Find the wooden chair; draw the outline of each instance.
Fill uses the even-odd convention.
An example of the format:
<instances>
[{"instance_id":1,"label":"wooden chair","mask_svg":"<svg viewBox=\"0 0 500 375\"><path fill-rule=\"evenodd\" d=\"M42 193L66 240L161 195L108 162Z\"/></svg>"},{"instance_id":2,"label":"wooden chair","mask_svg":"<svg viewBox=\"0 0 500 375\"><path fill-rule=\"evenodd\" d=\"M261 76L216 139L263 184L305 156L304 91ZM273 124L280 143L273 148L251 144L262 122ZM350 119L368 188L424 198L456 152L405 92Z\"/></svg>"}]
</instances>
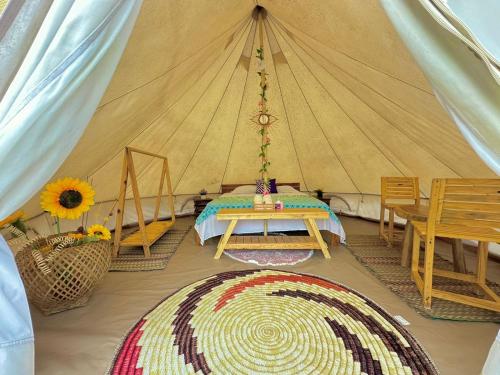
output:
<instances>
[{"instance_id":1,"label":"wooden chair","mask_svg":"<svg viewBox=\"0 0 500 375\"><path fill-rule=\"evenodd\" d=\"M381 238L385 239L391 246L394 238L394 209L398 206L419 206L420 200L419 182L418 177L381 177L381 200L379 233ZM389 212L389 224L387 232L385 229L385 212L386 208Z\"/></svg>"},{"instance_id":2,"label":"wooden chair","mask_svg":"<svg viewBox=\"0 0 500 375\"><path fill-rule=\"evenodd\" d=\"M500 242L500 179L434 179L432 185L429 213L427 222L423 223L418 221L412 222L414 229L412 256L412 276L422 296L425 308L431 308L432 297L435 297L500 312L500 299L493 290L486 286L486 271L488 256L488 242ZM476 275L438 269L434 269L433 264L436 237L475 240L479 242ZM433 275L441 276L477 284L483 291L486 298L479 298L440 290L432 288ZM424 266L419 268L420 240L425 240L425 253ZM423 271L423 279L419 273Z\"/></svg>"}]
</instances>

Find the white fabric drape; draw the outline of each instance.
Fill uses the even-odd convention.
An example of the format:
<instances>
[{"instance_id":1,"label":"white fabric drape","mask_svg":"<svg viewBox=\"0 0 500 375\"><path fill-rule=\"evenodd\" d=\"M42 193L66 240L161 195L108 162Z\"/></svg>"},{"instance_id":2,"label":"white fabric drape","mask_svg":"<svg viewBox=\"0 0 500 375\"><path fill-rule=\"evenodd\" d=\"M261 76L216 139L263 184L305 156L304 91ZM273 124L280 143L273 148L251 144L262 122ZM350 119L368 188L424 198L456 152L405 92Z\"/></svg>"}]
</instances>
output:
<instances>
[{"instance_id":1,"label":"white fabric drape","mask_svg":"<svg viewBox=\"0 0 500 375\"><path fill-rule=\"evenodd\" d=\"M481 375L497 375L499 371L500 367L500 329L490 349L486 360L482 370Z\"/></svg>"},{"instance_id":2,"label":"white fabric drape","mask_svg":"<svg viewBox=\"0 0 500 375\"><path fill-rule=\"evenodd\" d=\"M0 235L0 338L0 374L34 374L34 358L33 331L29 309L23 284L19 276L15 262L12 253L4 239Z\"/></svg>"},{"instance_id":3,"label":"white fabric drape","mask_svg":"<svg viewBox=\"0 0 500 375\"><path fill-rule=\"evenodd\" d=\"M40 8L41 13L47 12L29 49L26 39L17 43L12 30L5 30L0 45L0 50L5 58L0 59L0 71L9 73L4 83L9 86L0 104L0 220L20 207L49 179L62 163L78 141L95 110L110 80L123 52L141 6L142 0L97 0L75 1L55 1L48 10ZM4 240L0 237L0 374L34 374L34 357L33 332L25 292L10 250ZM21 19L11 20L10 25L17 30L30 30L34 33L38 27L36 18L41 16L30 8L32 17ZM19 69L11 64L22 61Z\"/></svg>"},{"instance_id":4,"label":"white fabric drape","mask_svg":"<svg viewBox=\"0 0 500 375\"><path fill-rule=\"evenodd\" d=\"M2 174L0 181L0 218L6 216L23 205L54 174L78 141L95 110L110 80L124 49L141 5L141 0L90 0L86 1L58 1L53 3L21 66L0 103L0 170Z\"/></svg>"},{"instance_id":5,"label":"white fabric drape","mask_svg":"<svg viewBox=\"0 0 500 375\"><path fill-rule=\"evenodd\" d=\"M498 13L500 10L500 5L497 0L483 0L479 1L461 0L420 0L421 3L436 21L450 32L460 39L477 54L484 62L495 80L500 84L500 29L498 26Z\"/></svg>"},{"instance_id":6,"label":"white fabric drape","mask_svg":"<svg viewBox=\"0 0 500 375\"><path fill-rule=\"evenodd\" d=\"M3 97L7 89L19 68L37 33L52 3L52 0L18 0L14 1L10 1L1 16L0 29L0 63L1 67L0 82L0 102Z\"/></svg>"},{"instance_id":7,"label":"white fabric drape","mask_svg":"<svg viewBox=\"0 0 500 375\"><path fill-rule=\"evenodd\" d=\"M476 16L480 18L484 16L484 22L477 21L469 28L468 37L464 37L454 25L459 25L456 19L451 23L450 16L453 9L462 9L463 2L456 0L448 0L448 18L440 12L435 3L443 3L437 0L403 1L380 0L387 14L403 40L432 85L438 98L453 119L464 136L484 162L496 173L500 175L500 87L495 80L495 61L498 61L498 48L494 48L498 40L494 34L498 33L498 28L491 28L490 16L500 14L500 2L468 2L468 7L474 7ZM466 22L471 20L462 20L461 27L464 31Z\"/></svg>"}]
</instances>

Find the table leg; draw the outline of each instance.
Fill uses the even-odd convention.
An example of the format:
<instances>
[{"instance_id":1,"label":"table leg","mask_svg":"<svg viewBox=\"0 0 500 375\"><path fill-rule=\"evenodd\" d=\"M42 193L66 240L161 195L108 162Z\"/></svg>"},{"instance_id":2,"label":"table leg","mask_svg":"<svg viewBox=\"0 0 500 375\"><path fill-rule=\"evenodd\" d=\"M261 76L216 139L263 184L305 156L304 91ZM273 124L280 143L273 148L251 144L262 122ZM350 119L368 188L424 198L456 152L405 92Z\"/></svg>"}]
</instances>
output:
<instances>
[{"instance_id":1,"label":"table leg","mask_svg":"<svg viewBox=\"0 0 500 375\"><path fill-rule=\"evenodd\" d=\"M478 244L478 256L476 270L477 282L478 284L482 284L484 285L486 281L486 274L488 258L488 243L486 242L481 242L481 240Z\"/></svg>"},{"instance_id":2,"label":"table leg","mask_svg":"<svg viewBox=\"0 0 500 375\"><path fill-rule=\"evenodd\" d=\"M402 247L401 262L401 266L405 267L409 267L410 266L411 258L410 254L411 254L412 249L411 249L413 241L413 225L412 225L410 220L408 220L405 227L403 244Z\"/></svg>"},{"instance_id":3,"label":"table leg","mask_svg":"<svg viewBox=\"0 0 500 375\"><path fill-rule=\"evenodd\" d=\"M320 246L324 256L327 260L331 258L328 248L323 239L314 219L308 219L309 225L317 241Z\"/></svg>"},{"instance_id":4,"label":"table leg","mask_svg":"<svg viewBox=\"0 0 500 375\"><path fill-rule=\"evenodd\" d=\"M306 219L305 218L304 223L305 225L307 230L310 237L315 237L315 235L310 225L308 220Z\"/></svg>"},{"instance_id":5,"label":"table leg","mask_svg":"<svg viewBox=\"0 0 500 375\"><path fill-rule=\"evenodd\" d=\"M238 220L236 219L232 219L234 220L231 220L225 233L221 239L220 239L214 259L219 259L222 254L227 243L236 225Z\"/></svg>"},{"instance_id":6,"label":"table leg","mask_svg":"<svg viewBox=\"0 0 500 375\"><path fill-rule=\"evenodd\" d=\"M463 247L462 240L460 239L452 239L452 244L453 264L454 272L467 273L465 260Z\"/></svg>"},{"instance_id":7,"label":"table leg","mask_svg":"<svg viewBox=\"0 0 500 375\"><path fill-rule=\"evenodd\" d=\"M389 210L389 226L388 241L388 245L391 246L393 245L394 233L394 210L395 209L391 208Z\"/></svg>"}]
</instances>

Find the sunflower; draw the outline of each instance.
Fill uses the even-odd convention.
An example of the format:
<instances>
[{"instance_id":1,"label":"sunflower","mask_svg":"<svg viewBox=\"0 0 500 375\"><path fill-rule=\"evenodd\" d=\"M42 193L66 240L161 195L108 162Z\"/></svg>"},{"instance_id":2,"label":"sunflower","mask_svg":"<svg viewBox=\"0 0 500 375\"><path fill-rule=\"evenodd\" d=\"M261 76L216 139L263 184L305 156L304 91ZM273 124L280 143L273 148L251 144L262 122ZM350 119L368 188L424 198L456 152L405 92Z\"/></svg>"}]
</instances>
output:
<instances>
[{"instance_id":1,"label":"sunflower","mask_svg":"<svg viewBox=\"0 0 500 375\"><path fill-rule=\"evenodd\" d=\"M46 185L46 189L41 193L41 206L43 210L50 212L52 216L56 216L62 219L77 219L85 212L89 210L94 203L94 197L95 193L91 185L84 181L73 178L65 178Z\"/></svg>"},{"instance_id":2,"label":"sunflower","mask_svg":"<svg viewBox=\"0 0 500 375\"><path fill-rule=\"evenodd\" d=\"M109 230L105 227L104 226L99 224L95 224L95 225L90 226L87 231L87 235L90 236L96 237L102 240L110 240L111 238L111 234Z\"/></svg>"}]
</instances>

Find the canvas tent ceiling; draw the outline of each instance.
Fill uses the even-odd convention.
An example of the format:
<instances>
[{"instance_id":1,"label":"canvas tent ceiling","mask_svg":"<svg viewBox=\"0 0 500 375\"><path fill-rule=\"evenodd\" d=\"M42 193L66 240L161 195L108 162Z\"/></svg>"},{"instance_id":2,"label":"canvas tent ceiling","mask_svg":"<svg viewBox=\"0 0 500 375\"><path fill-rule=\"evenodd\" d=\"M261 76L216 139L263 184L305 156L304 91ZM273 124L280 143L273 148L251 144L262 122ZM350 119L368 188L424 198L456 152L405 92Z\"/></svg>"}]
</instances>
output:
<instances>
[{"instance_id":1,"label":"canvas tent ceiling","mask_svg":"<svg viewBox=\"0 0 500 375\"><path fill-rule=\"evenodd\" d=\"M428 195L432 177L495 177L474 152L437 101L428 83L399 38L378 1L292 1L262 0L257 3L266 9L264 34L266 64L269 75L269 107L279 120L271 129L271 175L282 181L300 181L304 190L322 189L326 191L345 193L379 194L380 175L415 175L421 177L423 194ZM123 147L129 145L169 156L175 195L194 194L204 187L210 192L218 192L221 184L251 182L258 176L259 162L258 158L259 136L249 117L257 112L258 84L254 52L257 46L255 0L222 0L215 2L145 0L125 52L110 84L81 140L54 177L71 176L88 177L96 189L98 202L113 201L117 197ZM160 165L138 157L136 164L140 180L139 186L143 197L156 194ZM40 212L37 195L25 208L30 216Z\"/></svg>"}]
</instances>

